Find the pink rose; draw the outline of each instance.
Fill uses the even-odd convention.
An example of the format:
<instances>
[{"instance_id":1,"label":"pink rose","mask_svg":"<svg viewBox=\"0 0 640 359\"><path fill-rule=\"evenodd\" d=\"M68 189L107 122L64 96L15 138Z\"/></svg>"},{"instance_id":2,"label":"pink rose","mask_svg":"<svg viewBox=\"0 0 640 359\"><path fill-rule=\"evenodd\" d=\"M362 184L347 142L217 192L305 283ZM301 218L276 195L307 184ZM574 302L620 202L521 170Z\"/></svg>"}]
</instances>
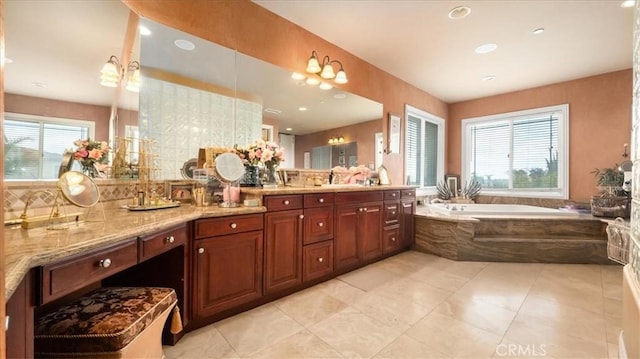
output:
<instances>
[{"instance_id":1,"label":"pink rose","mask_svg":"<svg viewBox=\"0 0 640 359\"><path fill-rule=\"evenodd\" d=\"M93 159L98 160L102 157L102 151L99 149L93 149L89 152L88 157Z\"/></svg>"}]
</instances>

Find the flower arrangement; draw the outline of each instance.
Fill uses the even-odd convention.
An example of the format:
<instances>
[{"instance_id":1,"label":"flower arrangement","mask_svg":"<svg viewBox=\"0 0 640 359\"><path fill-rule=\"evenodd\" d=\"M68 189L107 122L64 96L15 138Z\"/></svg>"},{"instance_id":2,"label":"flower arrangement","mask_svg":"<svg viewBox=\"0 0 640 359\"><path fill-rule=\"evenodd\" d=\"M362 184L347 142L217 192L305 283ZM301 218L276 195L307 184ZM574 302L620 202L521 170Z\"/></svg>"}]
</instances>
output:
<instances>
[{"instance_id":1,"label":"flower arrangement","mask_svg":"<svg viewBox=\"0 0 640 359\"><path fill-rule=\"evenodd\" d=\"M267 168L272 170L280 164L280 163L285 161L284 151L277 143L260 139L257 140L246 148L236 146L230 151L237 154L243 161L244 165L257 165L261 163Z\"/></svg>"},{"instance_id":2,"label":"flower arrangement","mask_svg":"<svg viewBox=\"0 0 640 359\"><path fill-rule=\"evenodd\" d=\"M96 169L95 164L106 164L108 161L108 155L110 148L106 141L92 141L90 138L74 141L74 145L77 147L73 155L74 160L78 161L81 165L84 171L88 172L91 174L95 175Z\"/></svg>"}]
</instances>

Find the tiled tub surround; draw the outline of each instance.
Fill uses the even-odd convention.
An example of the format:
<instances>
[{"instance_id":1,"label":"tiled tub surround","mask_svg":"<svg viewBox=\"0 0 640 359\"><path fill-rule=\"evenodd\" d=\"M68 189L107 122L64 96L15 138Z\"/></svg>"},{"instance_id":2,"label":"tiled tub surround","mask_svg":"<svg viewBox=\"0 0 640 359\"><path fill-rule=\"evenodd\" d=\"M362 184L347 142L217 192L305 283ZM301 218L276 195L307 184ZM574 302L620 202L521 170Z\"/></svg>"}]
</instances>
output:
<instances>
[{"instance_id":1,"label":"tiled tub surround","mask_svg":"<svg viewBox=\"0 0 640 359\"><path fill-rule=\"evenodd\" d=\"M436 254L446 258L464 261L533 262L560 263L581 263L608 264L612 263L607 257L607 238L604 230L606 223L589 215L569 216L503 216L475 218L468 216L444 215L431 212L426 206L417 206L415 221L415 250Z\"/></svg>"}]
</instances>

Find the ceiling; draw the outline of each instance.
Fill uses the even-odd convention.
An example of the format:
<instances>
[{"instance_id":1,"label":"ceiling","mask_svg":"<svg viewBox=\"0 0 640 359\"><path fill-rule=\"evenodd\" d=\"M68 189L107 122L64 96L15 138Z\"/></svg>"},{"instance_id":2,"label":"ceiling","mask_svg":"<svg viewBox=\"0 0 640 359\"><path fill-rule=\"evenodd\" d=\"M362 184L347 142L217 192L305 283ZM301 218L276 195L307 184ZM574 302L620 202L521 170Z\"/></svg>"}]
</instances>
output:
<instances>
[{"instance_id":1,"label":"ceiling","mask_svg":"<svg viewBox=\"0 0 640 359\"><path fill-rule=\"evenodd\" d=\"M355 55L448 103L477 98L629 68L632 62L632 34L633 10L619 7L620 1L438 1L331 1L255 0L258 4L295 23ZM114 101L115 90L98 85L100 68L111 55L121 56L129 9L119 1L5 1L6 55L14 61L5 66L5 92L109 106ZM461 4L471 7L471 14L464 19L450 20L447 16L449 10ZM298 134L322 130L311 125L335 126L328 121L301 118L308 128L299 130ZM127 95L126 90L119 100L122 107L136 109L138 96ZM474 53L475 47L490 42L498 44L497 51L481 55ZM282 110L285 104L271 105L266 97L263 105ZM542 35L533 35L532 30L541 27L546 28ZM280 115L281 127L288 127L289 120ZM497 76L494 81L481 81L487 75ZM131 58L140 58L135 52Z\"/></svg>"},{"instance_id":2,"label":"ceiling","mask_svg":"<svg viewBox=\"0 0 640 359\"><path fill-rule=\"evenodd\" d=\"M605 73L632 67L632 41L633 9L620 7L622 0L554 1L442 1L360 0L356 1L254 0L259 5L285 18L379 68L419 88L448 103L452 103ZM461 5L471 8L470 14L462 19L452 20L448 18L449 10ZM498 44L497 50L487 54L475 54L475 48L486 43ZM533 35L533 29L545 28L543 34ZM483 81L483 76L495 76L495 80Z\"/></svg>"}]
</instances>

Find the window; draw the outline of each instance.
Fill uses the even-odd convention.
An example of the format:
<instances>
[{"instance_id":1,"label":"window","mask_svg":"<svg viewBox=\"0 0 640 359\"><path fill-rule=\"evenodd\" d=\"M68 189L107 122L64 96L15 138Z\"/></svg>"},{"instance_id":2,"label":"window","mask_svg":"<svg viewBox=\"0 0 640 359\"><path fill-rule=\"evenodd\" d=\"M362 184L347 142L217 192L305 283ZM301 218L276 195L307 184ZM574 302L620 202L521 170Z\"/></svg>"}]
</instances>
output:
<instances>
[{"instance_id":1,"label":"window","mask_svg":"<svg viewBox=\"0 0 640 359\"><path fill-rule=\"evenodd\" d=\"M35 116L19 114L5 113L4 128L5 170L5 179L12 180L57 179L60 166L65 149L75 149L73 142L79 139L93 137L94 129L94 122Z\"/></svg>"},{"instance_id":2,"label":"window","mask_svg":"<svg viewBox=\"0 0 640 359\"><path fill-rule=\"evenodd\" d=\"M467 181L474 179L482 184L483 192L498 195L568 199L568 105L562 105L462 120L462 144L463 178Z\"/></svg>"},{"instance_id":3,"label":"window","mask_svg":"<svg viewBox=\"0 0 640 359\"><path fill-rule=\"evenodd\" d=\"M435 193L435 187L438 181L444 179L444 120L433 115L407 105L405 109L406 116L405 159L405 171L408 185L416 185L424 189L417 192L420 195Z\"/></svg>"}]
</instances>

